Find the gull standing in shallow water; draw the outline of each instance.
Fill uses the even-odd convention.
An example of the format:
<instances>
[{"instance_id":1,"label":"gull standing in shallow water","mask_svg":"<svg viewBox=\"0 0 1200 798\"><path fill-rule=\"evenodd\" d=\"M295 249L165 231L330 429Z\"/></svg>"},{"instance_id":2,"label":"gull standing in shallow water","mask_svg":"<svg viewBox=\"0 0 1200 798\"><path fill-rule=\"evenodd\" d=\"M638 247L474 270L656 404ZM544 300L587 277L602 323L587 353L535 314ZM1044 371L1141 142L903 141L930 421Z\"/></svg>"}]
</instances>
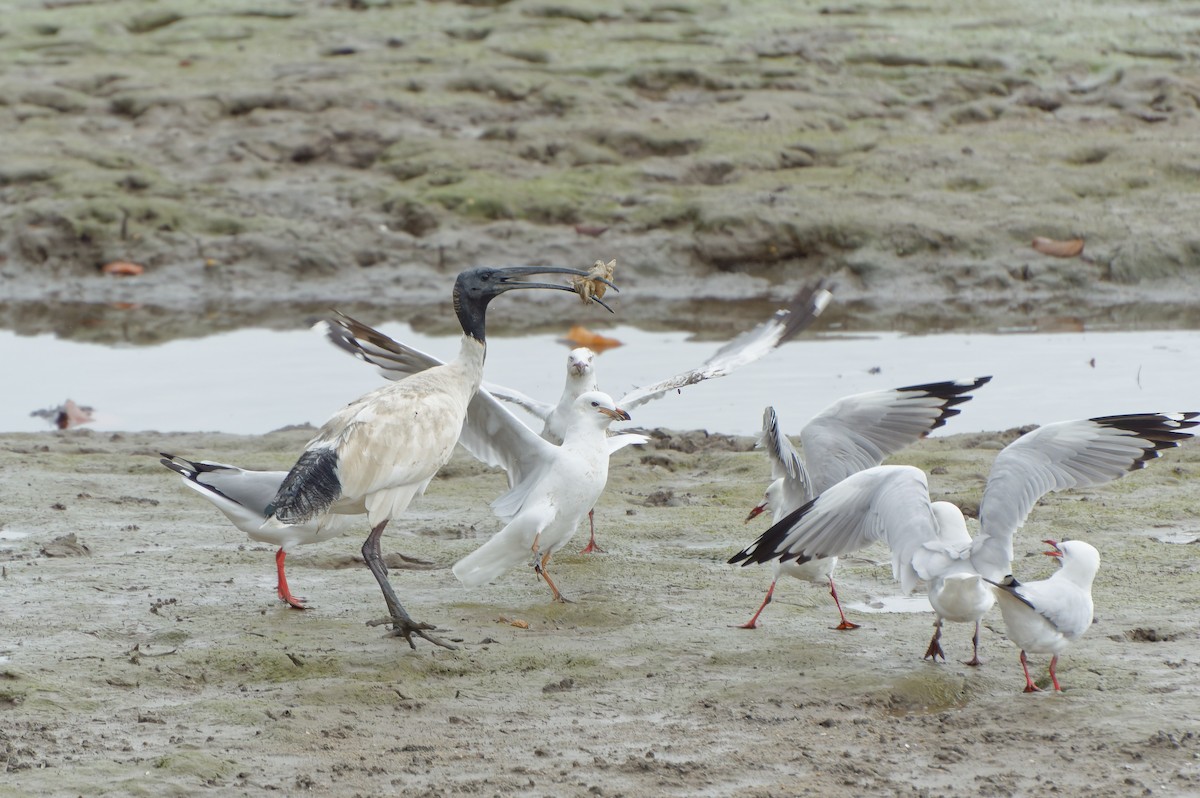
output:
<instances>
[{"instance_id":1,"label":"gull standing in shallow water","mask_svg":"<svg viewBox=\"0 0 1200 798\"><path fill-rule=\"evenodd\" d=\"M787 307L777 310L770 319L739 335L725 344L699 366L647 386L636 388L615 401L627 411L674 391L705 380L726 376L737 368L757 361L810 326L828 305L833 295L822 286L810 286L801 290ZM484 387L497 398L516 404L543 421L542 437L553 443L561 443L574 401L583 393L598 390L594 366L595 352L585 347L573 349L568 355L565 386L556 405L536 400L519 391L487 382ZM595 542L594 513L589 510L590 538L582 553L604 552Z\"/></svg>"},{"instance_id":2,"label":"gull standing in shallow water","mask_svg":"<svg viewBox=\"0 0 1200 798\"><path fill-rule=\"evenodd\" d=\"M1092 625L1094 610L1091 587L1099 568L1100 558L1096 548L1085 542L1044 540L1052 549L1043 553L1058 559L1062 567L1047 579L1024 583L1018 582L1010 575L1001 582L990 582L997 597L1009 640L1020 648L1020 660L1026 680L1025 693L1040 691L1029 675L1026 653L1051 653L1049 672L1054 691L1062 691L1055 673L1058 657L1068 644L1082 635Z\"/></svg>"},{"instance_id":3,"label":"gull standing in shallow water","mask_svg":"<svg viewBox=\"0 0 1200 798\"><path fill-rule=\"evenodd\" d=\"M366 394L334 415L317 433L288 474L267 509L266 528L303 524L331 512L346 512L345 507L364 504L372 530L363 545L363 555L384 596L389 616L378 623L391 623L393 635L405 638L415 649L414 634L440 646L453 647L427 632L437 627L415 621L404 608L390 584L380 550L380 538L389 520L400 515L449 459L460 434L470 401L481 384L486 345L485 326L488 303L508 290L541 288L575 293L569 286L519 280L522 276L553 273L587 277L586 271L549 267L483 268L461 272L454 285L453 306L463 331L460 354L449 363L429 369ZM592 300L606 307L597 296Z\"/></svg>"},{"instance_id":4,"label":"gull standing in shallow water","mask_svg":"<svg viewBox=\"0 0 1200 798\"><path fill-rule=\"evenodd\" d=\"M802 428L800 436L804 458L781 431L774 408L766 407L758 447L766 449L771 461L773 482L766 488L763 501L749 512L746 523L770 509L775 523L849 475L881 463L885 457L922 438L962 411L955 407L972 399L971 392L991 381L990 375L973 379L942 382L862 393L844 397L819 413ZM837 557L811 559L806 562L772 560L773 578L764 600L752 618L739 628L756 629L759 615L772 600L778 577L785 575L815 583L827 583L840 616L839 631L859 628L847 620L841 607L833 578Z\"/></svg>"},{"instance_id":5,"label":"gull standing in shallow water","mask_svg":"<svg viewBox=\"0 0 1200 798\"><path fill-rule=\"evenodd\" d=\"M937 618L925 658L946 658L939 642L943 620L975 624L974 655L967 665L979 665L979 622L996 599L985 579L998 580L1010 574L1013 537L1038 499L1050 491L1104 484L1144 465L1195 434L1197 412L1121 415L1054 423L1030 431L1003 449L993 463L979 508L981 532L972 540L960 509L948 501L931 502L925 472L910 466L876 466L849 476L777 522L754 543L731 558L730 562L806 561L851 553L879 540L891 549L893 574L907 593L924 580Z\"/></svg>"},{"instance_id":6,"label":"gull standing in shallow water","mask_svg":"<svg viewBox=\"0 0 1200 798\"><path fill-rule=\"evenodd\" d=\"M262 528L268 516L266 509L288 473L281 471L256 471L208 461L193 461L163 452L160 462L180 475L182 482L214 505L238 528L254 540L278 546L276 557L278 596L292 608L306 610L305 599L291 595L284 569L286 554L298 545L317 543L342 535L355 526L358 519L350 515L325 514L298 525L270 528ZM365 512L365 507L359 507L355 513Z\"/></svg>"}]
</instances>

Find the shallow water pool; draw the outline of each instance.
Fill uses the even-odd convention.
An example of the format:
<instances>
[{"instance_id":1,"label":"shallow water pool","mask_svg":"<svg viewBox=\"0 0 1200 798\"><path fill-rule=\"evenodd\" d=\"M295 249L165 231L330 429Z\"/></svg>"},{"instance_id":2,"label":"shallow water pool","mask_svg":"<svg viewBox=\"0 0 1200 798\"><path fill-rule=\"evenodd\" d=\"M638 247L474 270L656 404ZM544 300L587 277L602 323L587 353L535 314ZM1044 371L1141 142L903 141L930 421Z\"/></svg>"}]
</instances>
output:
<instances>
[{"instance_id":1,"label":"shallow water pool","mask_svg":"<svg viewBox=\"0 0 1200 798\"><path fill-rule=\"evenodd\" d=\"M1079 417L1143 411L1200 409L1200 372L1193 367L1200 344L1200 331L1158 331L904 336L899 334L807 335L727 377L696 385L633 410L632 425L757 435L764 405L775 405L786 430L796 433L807 419L834 400L851 393L968 376L993 375L994 379L942 432L992 430ZM95 408L94 430L220 431L253 435L300 422L318 424L347 402L382 383L375 370L329 345L317 330L290 332L247 329L199 339L179 340L151 347L112 347L0 331L0 362L5 363L6 387L0 394L0 431L51 430L50 423L29 413L70 399ZM686 333L647 332L626 326L604 331L625 343L597 357L600 387L619 398L624 392L704 361L720 343L690 340ZM562 388L567 346L551 334L517 338L491 337L485 378L547 401L556 400ZM416 333L405 324L384 324L382 331L446 360L458 353L459 337L433 337Z\"/></svg>"}]
</instances>

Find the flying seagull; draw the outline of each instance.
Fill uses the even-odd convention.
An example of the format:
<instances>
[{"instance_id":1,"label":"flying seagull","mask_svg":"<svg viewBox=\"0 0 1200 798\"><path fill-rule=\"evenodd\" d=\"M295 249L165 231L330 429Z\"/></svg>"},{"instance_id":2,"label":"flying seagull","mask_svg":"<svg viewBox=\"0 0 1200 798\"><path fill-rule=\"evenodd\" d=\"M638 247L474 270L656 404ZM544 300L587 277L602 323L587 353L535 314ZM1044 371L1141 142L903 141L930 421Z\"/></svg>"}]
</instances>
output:
<instances>
[{"instance_id":1,"label":"flying seagull","mask_svg":"<svg viewBox=\"0 0 1200 798\"><path fill-rule=\"evenodd\" d=\"M485 325L488 302L508 290L541 288L575 293L570 286L521 280L525 275L564 274L587 278L586 271L550 267L480 268L459 273L453 289L453 306L463 331L460 353L454 360L369 392L335 414L310 441L267 508L266 528L303 524L328 513L364 503L371 529L361 551L384 596L389 615L378 624L391 623L393 635L403 637L415 648L414 635L448 648L450 644L428 633L437 627L415 621L403 607L389 582L380 551L380 538L389 520L400 515L415 496L423 492L437 471L448 461L461 432L469 403L481 384L486 345ZM599 296L592 299L607 308Z\"/></svg>"}]
</instances>

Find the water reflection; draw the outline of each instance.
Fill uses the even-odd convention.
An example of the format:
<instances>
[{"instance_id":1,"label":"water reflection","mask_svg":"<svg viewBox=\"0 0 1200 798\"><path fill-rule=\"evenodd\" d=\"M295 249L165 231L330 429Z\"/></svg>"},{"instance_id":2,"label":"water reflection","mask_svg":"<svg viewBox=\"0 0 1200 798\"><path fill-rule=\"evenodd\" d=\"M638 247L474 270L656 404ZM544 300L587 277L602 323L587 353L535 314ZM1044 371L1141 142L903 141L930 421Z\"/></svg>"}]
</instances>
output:
<instances>
[{"instance_id":1,"label":"water reflection","mask_svg":"<svg viewBox=\"0 0 1200 798\"><path fill-rule=\"evenodd\" d=\"M1000 429L1082 416L1138 411L1192 409L1200 403L1200 380L1188 354L1200 345L1200 331L1154 331L1006 335L960 334L909 336L891 333L804 337L726 378L703 383L634 410L634 425L757 435L764 405L775 404L786 429L795 433L811 415L841 396L856 392L957 377L990 374L996 377L946 430L952 432ZM382 383L374 371L330 346L313 329L293 332L245 329L197 339L177 340L154 346L116 347L0 332L0 362L5 363L6 389L0 393L0 431L43 431L51 426L29 413L70 399L95 408L94 430L167 430L263 433L289 424L320 423L340 406ZM704 360L718 345L676 332L650 332L624 326L604 330L626 344L605 353L596 361L601 387L615 396ZM566 348L554 333L518 337L490 337L486 378L551 402L562 388ZM458 351L458 336L421 334L405 324L385 324L386 333L445 359Z\"/></svg>"}]
</instances>

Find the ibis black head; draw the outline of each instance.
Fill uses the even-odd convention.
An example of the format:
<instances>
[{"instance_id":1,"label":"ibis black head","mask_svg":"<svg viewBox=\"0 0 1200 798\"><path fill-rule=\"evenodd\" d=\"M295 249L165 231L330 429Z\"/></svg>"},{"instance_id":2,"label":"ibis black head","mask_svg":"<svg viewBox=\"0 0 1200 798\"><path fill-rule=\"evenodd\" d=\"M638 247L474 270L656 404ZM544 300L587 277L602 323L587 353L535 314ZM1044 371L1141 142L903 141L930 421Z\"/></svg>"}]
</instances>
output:
<instances>
[{"instance_id":1,"label":"ibis black head","mask_svg":"<svg viewBox=\"0 0 1200 798\"><path fill-rule=\"evenodd\" d=\"M558 267L527 266L506 268L480 267L464 271L458 275L453 292L453 304L464 332L480 341L485 340L485 321L487 305L493 298L507 291L517 289L551 289L575 293L575 289L567 285L521 280L522 276L544 274L565 274L588 278L588 273L580 270ZM598 297L592 297L593 301L612 312L610 308ZM593 278L603 282L615 291L616 287L610 282L602 278Z\"/></svg>"}]
</instances>

